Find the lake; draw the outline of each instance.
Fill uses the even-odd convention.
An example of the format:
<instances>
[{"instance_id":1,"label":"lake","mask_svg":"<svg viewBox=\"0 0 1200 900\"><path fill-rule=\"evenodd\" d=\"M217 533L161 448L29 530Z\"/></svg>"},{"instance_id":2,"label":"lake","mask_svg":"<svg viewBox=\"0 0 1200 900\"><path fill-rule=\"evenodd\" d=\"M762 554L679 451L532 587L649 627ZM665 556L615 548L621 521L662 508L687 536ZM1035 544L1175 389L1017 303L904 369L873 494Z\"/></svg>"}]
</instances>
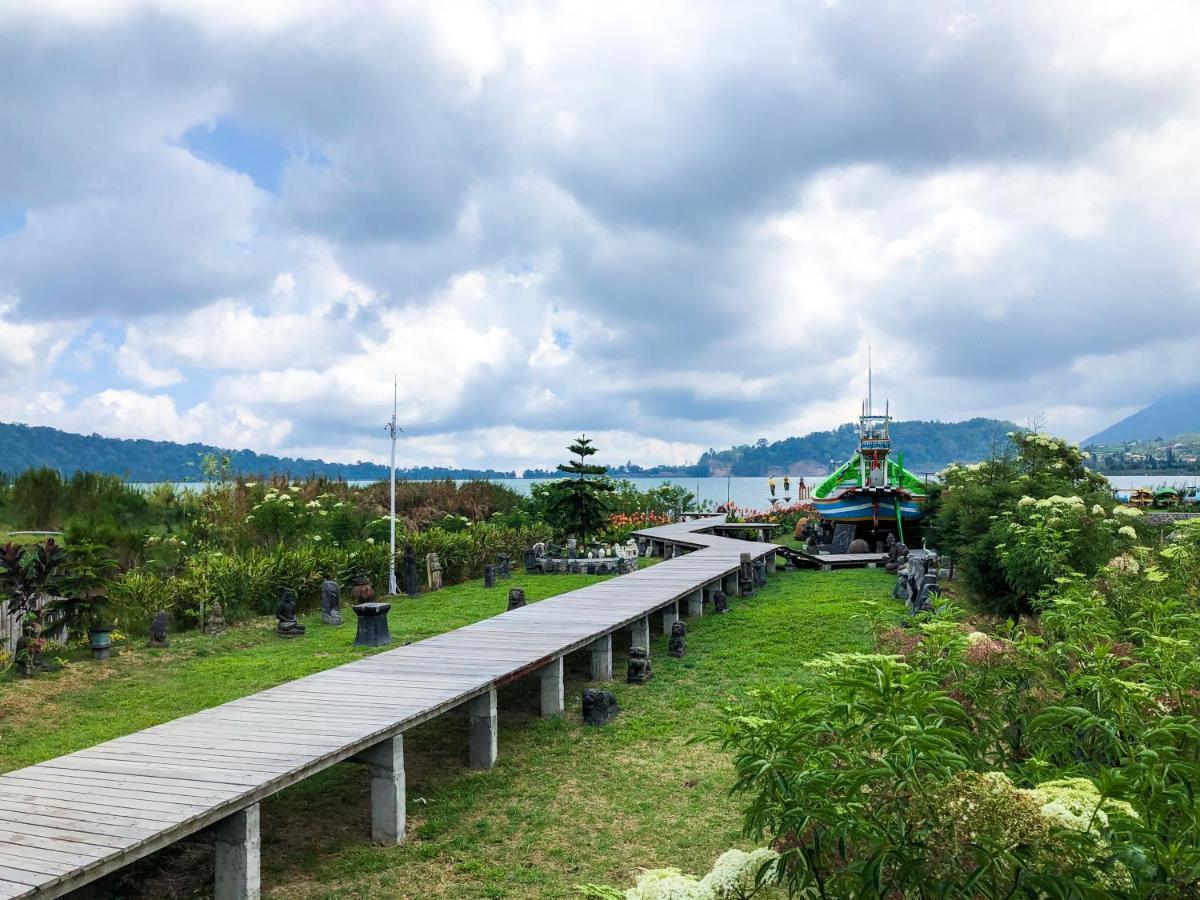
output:
<instances>
[{"instance_id":1,"label":"lake","mask_svg":"<svg viewBox=\"0 0 1200 900\"><path fill-rule=\"evenodd\" d=\"M658 486L665 482L680 485L699 497L701 501L710 501L714 507L731 500L741 508L764 510L770 508L770 496L766 476L719 478L711 477L684 479L674 478L629 478L641 490ZM1200 487L1200 475L1157 475L1153 476L1110 476L1109 481L1121 495L1130 489L1144 487L1152 489L1163 486L1188 487ZM506 486L522 494L529 494L531 484L543 479L518 479L495 479L494 483ZM803 476L810 490L824 479L825 475ZM204 483L179 483L178 487L190 490L203 489ZM782 476L776 477L777 496L782 502L784 494ZM791 476L793 498L799 476ZM349 482L360 487L374 482Z\"/></svg>"}]
</instances>

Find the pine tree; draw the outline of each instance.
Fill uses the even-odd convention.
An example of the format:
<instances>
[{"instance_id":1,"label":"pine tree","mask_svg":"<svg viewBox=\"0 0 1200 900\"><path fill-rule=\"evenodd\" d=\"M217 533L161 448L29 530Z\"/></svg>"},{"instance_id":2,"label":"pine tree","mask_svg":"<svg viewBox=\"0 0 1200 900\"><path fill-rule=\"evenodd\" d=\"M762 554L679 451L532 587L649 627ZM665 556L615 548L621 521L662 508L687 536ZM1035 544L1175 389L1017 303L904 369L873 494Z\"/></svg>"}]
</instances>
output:
<instances>
[{"instance_id":1,"label":"pine tree","mask_svg":"<svg viewBox=\"0 0 1200 900\"><path fill-rule=\"evenodd\" d=\"M603 528L608 512L608 495L613 492L614 486L606 477L607 467L588 463L587 459L597 452L586 435L582 435L567 449L578 459L556 466L558 471L576 477L563 479L551 485L548 510L552 523L569 535L573 534L582 541Z\"/></svg>"}]
</instances>

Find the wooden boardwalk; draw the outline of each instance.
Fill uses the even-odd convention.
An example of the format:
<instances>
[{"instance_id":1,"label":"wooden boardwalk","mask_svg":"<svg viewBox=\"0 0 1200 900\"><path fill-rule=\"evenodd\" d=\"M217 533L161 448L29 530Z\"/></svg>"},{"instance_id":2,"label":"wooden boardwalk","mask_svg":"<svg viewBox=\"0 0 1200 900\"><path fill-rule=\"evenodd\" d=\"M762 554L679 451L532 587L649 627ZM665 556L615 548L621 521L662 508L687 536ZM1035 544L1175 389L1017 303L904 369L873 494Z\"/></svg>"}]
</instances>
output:
<instances>
[{"instance_id":1,"label":"wooden boardwalk","mask_svg":"<svg viewBox=\"0 0 1200 900\"><path fill-rule=\"evenodd\" d=\"M396 843L404 836L403 731L451 709L467 704L471 766L489 768L496 759L496 688L526 675L540 678L543 715L563 712L562 658L571 651L590 651L593 680L612 679L612 632L632 625L634 645L649 648L650 616L661 611L666 629L678 614L698 615L709 592L721 586L734 594L740 554L766 559L773 571L775 545L704 534L724 519L711 518L647 529L637 534L669 558L655 566L601 582L437 636L350 663L59 758L0 775L0 898L58 897L203 829L210 829L216 844L216 895L220 900L259 896L258 801L328 767L353 758L368 763L372 790L372 835L377 842Z\"/></svg>"}]
</instances>

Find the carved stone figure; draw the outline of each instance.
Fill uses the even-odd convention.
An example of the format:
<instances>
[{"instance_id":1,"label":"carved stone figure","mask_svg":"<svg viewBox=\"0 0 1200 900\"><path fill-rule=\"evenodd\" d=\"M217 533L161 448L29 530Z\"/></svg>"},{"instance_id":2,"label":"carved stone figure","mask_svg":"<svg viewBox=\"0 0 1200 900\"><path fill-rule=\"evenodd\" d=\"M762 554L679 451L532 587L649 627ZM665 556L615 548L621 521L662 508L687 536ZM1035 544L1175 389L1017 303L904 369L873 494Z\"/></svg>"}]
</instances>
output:
<instances>
[{"instance_id":1,"label":"carved stone figure","mask_svg":"<svg viewBox=\"0 0 1200 900\"><path fill-rule=\"evenodd\" d=\"M855 538L856 528L854 524L843 523L835 525L831 546L831 552L835 554L842 554L852 552L848 549Z\"/></svg>"},{"instance_id":2,"label":"carved stone figure","mask_svg":"<svg viewBox=\"0 0 1200 900\"><path fill-rule=\"evenodd\" d=\"M497 554L497 574L500 579L509 579L511 576L511 563L510 554L501 552Z\"/></svg>"},{"instance_id":3,"label":"carved stone figure","mask_svg":"<svg viewBox=\"0 0 1200 900\"><path fill-rule=\"evenodd\" d=\"M416 561L415 555L411 542L405 545L402 562L403 568L404 590L408 597L416 597L418 589Z\"/></svg>"},{"instance_id":4,"label":"carved stone figure","mask_svg":"<svg viewBox=\"0 0 1200 900\"><path fill-rule=\"evenodd\" d=\"M754 580L756 587L765 587L767 584L767 567L765 557L754 561L753 568Z\"/></svg>"},{"instance_id":5,"label":"carved stone figure","mask_svg":"<svg viewBox=\"0 0 1200 900\"><path fill-rule=\"evenodd\" d=\"M341 625L343 621L340 611L340 589L338 583L332 579L327 579L322 582L321 591L321 616L324 624L336 626Z\"/></svg>"},{"instance_id":6,"label":"carved stone figure","mask_svg":"<svg viewBox=\"0 0 1200 900\"><path fill-rule=\"evenodd\" d=\"M750 553L741 553L738 574L738 579L739 593L744 596L754 593L754 583L753 566L751 560Z\"/></svg>"},{"instance_id":7,"label":"carved stone figure","mask_svg":"<svg viewBox=\"0 0 1200 900\"><path fill-rule=\"evenodd\" d=\"M856 538L849 543L845 552L852 554L865 554L870 552L870 547L867 541L861 538Z\"/></svg>"},{"instance_id":8,"label":"carved stone figure","mask_svg":"<svg viewBox=\"0 0 1200 900\"><path fill-rule=\"evenodd\" d=\"M352 607L357 617L357 629L354 645L359 646L374 647L387 645L390 641L390 632L388 626L388 613L392 604L377 602L363 602Z\"/></svg>"},{"instance_id":9,"label":"carved stone figure","mask_svg":"<svg viewBox=\"0 0 1200 900\"><path fill-rule=\"evenodd\" d=\"M440 561L436 552L429 552L426 557L427 581L430 591L436 591L441 589L443 585L442 568Z\"/></svg>"},{"instance_id":10,"label":"carved stone figure","mask_svg":"<svg viewBox=\"0 0 1200 900\"><path fill-rule=\"evenodd\" d=\"M615 694L610 691L588 688L583 691L582 702L584 724L599 726L606 724L614 718L620 711Z\"/></svg>"},{"instance_id":11,"label":"carved stone figure","mask_svg":"<svg viewBox=\"0 0 1200 900\"><path fill-rule=\"evenodd\" d=\"M683 658L686 653L686 624L682 621L677 620L672 625L671 632L668 644L668 655L674 658Z\"/></svg>"},{"instance_id":12,"label":"carved stone figure","mask_svg":"<svg viewBox=\"0 0 1200 900\"><path fill-rule=\"evenodd\" d=\"M204 627L204 633L211 635L216 635L221 633L226 630L227 624L223 612L223 608L219 602L214 601L210 609L208 617Z\"/></svg>"},{"instance_id":13,"label":"carved stone figure","mask_svg":"<svg viewBox=\"0 0 1200 900\"><path fill-rule=\"evenodd\" d=\"M723 590L718 589L713 592L713 603L714 613L721 614L728 612L729 609L726 595Z\"/></svg>"},{"instance_id":14,"label":"carved stone figure","mask_svg":"<svg viewBox=\"0 0 1200 900\"><path fill-rule=\"evenodd\" d=\"M521 608L527 605L526 596L524 590L518 587L510 588L508 595L507 608L509 611Z\"/></svg>"},{"instance_id":15,"label":"carved stone figure","mask_svg":"<svg viewBox=\"0 0 1200 900\"><path fill-rule=\"evenodd\" d=\"M369 579L364 575L357 575L352 580L352 585L350 595L352 600L356 602L371 602L375 600L375 593L372 585Z\"/></svg>"},{"instance_id":16,"label":"carved stone figure","mask_svg":"<svg viewBox=\"0 0 1200 900\"><path fill-rule=\"evenodd\" d=\"M156 648L165 648L169 646L169 640L168 633L170 622L170 615L165 611L160 611L153 617L150 628L149 646Z\"/></svg>"},{"instance_id":17,"label":"carved stone figure","mask_svg":"<svg viewBox=\"0 0 1200 900\"><path fill-rule=\"evenodd\" d=\"M490 564L485 566L484 575L484 588L490 588L494 587L496 578L494 566Z\"/></svg>"},{"instance_id":18,"label":"carved stone figure","mask_svg":"<svg viewBox=\"0 0 1200 900\"><path fill-rule=\"evenodd\" d=\"M646 649L639 647L632 647L629 653L627 668L627 684L644 684L652 678L652 672Z\"/></svg>"},{"instance_id":19,"label":"carved stone figure","mask_svg":"<svg viewBox=\"0 0 1200 900\"><path fill-rule=\"evenodd\" d=\"M290 638L305 634L305 627L296 621L296 598L294 592L287 588L281 588L279 594L279 601L277 611L277 632L281 637Z\"/></svg>"}]
</instances>

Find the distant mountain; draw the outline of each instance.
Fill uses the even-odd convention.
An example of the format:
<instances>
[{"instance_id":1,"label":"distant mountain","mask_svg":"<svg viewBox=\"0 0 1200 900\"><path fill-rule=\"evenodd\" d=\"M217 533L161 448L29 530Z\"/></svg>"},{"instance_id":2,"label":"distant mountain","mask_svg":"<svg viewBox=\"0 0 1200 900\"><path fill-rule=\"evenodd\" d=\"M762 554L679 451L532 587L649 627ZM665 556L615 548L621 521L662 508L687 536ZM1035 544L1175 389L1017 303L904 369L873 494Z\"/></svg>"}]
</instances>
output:
<instances>
[{"instance_id":1,"label":"distant mountain","mask_svg":"<svg viewBox=\"0 0 1200 900\"><path fill-rule=\"evenodd\" d=\"M761 439L752 445L743 445L720 451L711 449L704 453L697 464L685 466L659 466L644 468L630 463L610 468L609 473L616 477L691 477L758 476L792 474L821 474L846 460L857 448L857 424L848 423L836 429L772 442ZM905 467L915 472L936 472L952 462L970 463L989 458L1006 443L1007 432L1018 430L1014 423L986 418L974 418L963 422L908 421L892 422L890 432L895 450L902 455ZM560 473L543 470L525 470L524 477L561 477Z\"/></svg>"},{"instance_id":2,"label":"distant mountain","mask_svg":"<svg viewBox=\"0 0 1200 900\"><path fill-rule=\"evenodd\" d=\"M89 436L74 434L48 427L0 423L0 472L13 474L32 467L47 466L68 474L80 470L117 474L136 482L195 481L201 478L200 458L207 454L229 455L234 473L252 475L287 474L297 478L314 475L351 480L380 480L388 477L387 466L365 462L347 464L259 454L249 450L228 450L198 443L180 444L173 442L108 438L95 434ZM439 478L512 478L513 472L432 467L397 470L398 477L420 480Z\"/></svg>"},{"instance_id":3,"label":"distant mountain","mask_svg":"<svg viewBox=\"0 0 1200 900\"><path fill-rule=\"evenodd\" d=\"M1136 441L1168 440L1181 435L1200 432L1200 385L1164 396L1144 408L1086 439L1084 445L1110 445Z\"/></svg>"}]
</instances>

